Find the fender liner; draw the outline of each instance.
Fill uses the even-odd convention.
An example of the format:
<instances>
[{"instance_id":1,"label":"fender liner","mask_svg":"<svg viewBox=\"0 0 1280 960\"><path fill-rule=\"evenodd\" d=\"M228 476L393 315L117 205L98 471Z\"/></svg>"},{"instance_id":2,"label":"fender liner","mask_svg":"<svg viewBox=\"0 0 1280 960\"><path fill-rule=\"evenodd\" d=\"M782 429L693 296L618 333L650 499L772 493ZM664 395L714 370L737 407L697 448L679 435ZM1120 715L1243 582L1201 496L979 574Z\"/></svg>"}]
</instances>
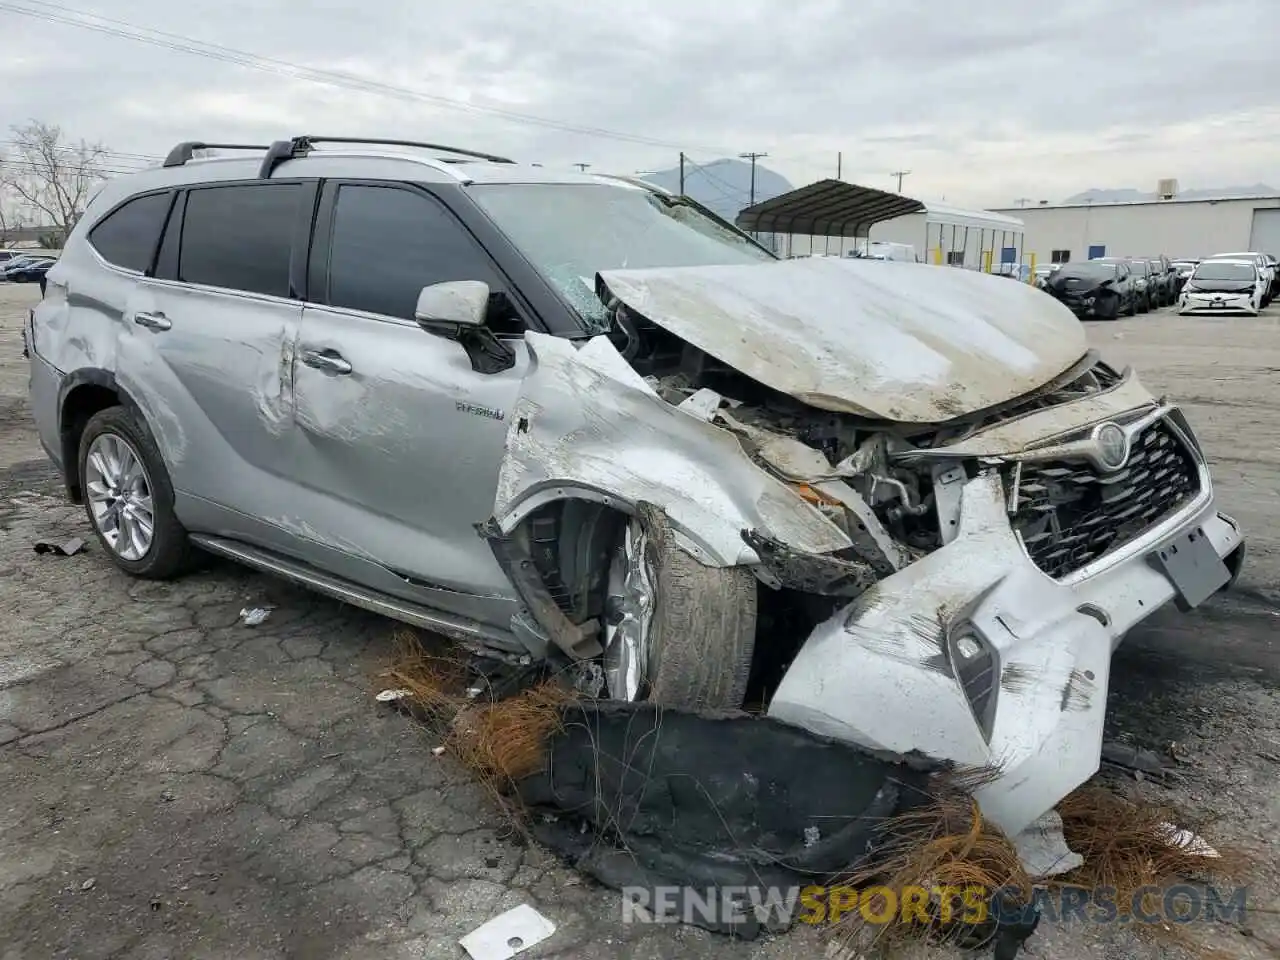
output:
<instances>
[{"instance_id":1,"label":"fender liner","mask_svg":"<svg viewBox=\"0 0 1280 960\"><path fill-rule=\"evenodd\" d=\"M140 411L140 407L128 392L120 386L114 373L102 368L85 367L75 370L64 377L59 389L57 401L57 425L65 488L71 501L80 504L82 495L78 475L78 452L79 438L73 434L72 424L66 422L65 413L68 401L72 394L81 387L91 386L111 391L119 400L121 404Z\"/></svg>"}]
</instances>

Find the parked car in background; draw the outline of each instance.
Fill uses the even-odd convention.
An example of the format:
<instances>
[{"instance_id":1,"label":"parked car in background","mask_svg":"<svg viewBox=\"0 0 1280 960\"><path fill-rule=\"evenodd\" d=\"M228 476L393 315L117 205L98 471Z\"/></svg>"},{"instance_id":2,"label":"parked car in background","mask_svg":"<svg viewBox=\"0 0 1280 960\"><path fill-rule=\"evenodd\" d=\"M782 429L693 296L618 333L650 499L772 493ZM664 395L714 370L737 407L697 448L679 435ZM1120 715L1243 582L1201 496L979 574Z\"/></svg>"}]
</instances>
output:
<instances>
[{"instance_id":1,"label":"parked car in background","mask_svg":"<svg viewBox=\"0 0 1280 960\"><path fill-rule=\"evenodd\" d=\"M913 244L888 241L869 241L866 245L865 249L853 255L868 259L907 262L921 262Z\"/></svg>"},{"instance_id":2,"label":"parked car in background","mask_svg":"<svg viewBox=\"0 0 1280 960\"><path fill-rule=\"evenodd\" d=\"M1213 258L1198 265L1184 286L1180 296L1178 311L1180 315L1211 313L1241 312L1257 316L1263 305L1268 283L1255 259L1224 259Z\"/></svg>"},{"instance_id":3,"label":"parked car in background","mask_svg":"<svg viewBox=\"0 0 1280 960\"><path fill-rule=\"evenodd\" d=\"M1095 260L1064 264L1049 277L1044 290L1067 306L1080 318L1117 319L1122 313L1131 316L1137 311L1139 297L1133 283L1132 273L1128 265L1107 260Z\"/></svg>"},{"instance_id":4,"label":"parked car in background","mask_svg":"<svg viewBox=\"0 0 1280 960\"><path fill-rule=\"evenodd\" d=\"M1268 306L1277 291L1277 284L1280 280L1277 274L1277 270L1270 260L1267 254L1254 251L1245 252L1223 253L1213 255L1209 260L1250 260L1256 264L1264 283L1265 291L1262 307Z\"/></svg>"},{"instance_id":5,"label":"parked car in background","mask_svg":"<svg viewBox=\"0 0 1280 960\"><path fill-rule=\"evenodd\" d=\"M1151 270L1151 284L1153 292L1153 298L1157 307L1170 306L1174 304L1177 296L1176 289L1176 272L1170 260L1162 254L1154 257L1146 258Z\"/></svg>"},{"instance_id":6,"label":"parked car in background","mask_svg":"<svg viewBox=\"0 0 1280 960\"><path fill-rule=\"evenodd\" d=\"M23 251L18 250L0 249L0 268L2 268L9 262L14 259L24 255Z\"/></svg>"},{"instance_id":7,"label":"parked car in background","mask_svg":"<svg viewBox=\"0 0 1280 960\"><path fill-rule=\"evenodd\" d=\"M1191 275L1200 261L1198 259L1184 258L1180 258L1172 261L1172 264L1175 269L1175 294L1180 294L1186 281Z\"/></svg>"},{"instance_id":8,"label":"parked car in background","mask_svg":"<svg viewBox=\"0 0 1280 960\"><path fill-rule=\"evenodd\" d=\"M55 258L43 257L24 257L13 259L0 268L0 280L17 283L32 282L38 282L56 262Z\"/></svg>"},{"instance_id":9,"label":"parked car in background","mask_svg":"<svg viewBox=\"0 0 1280 960\"><path fill-rule=\"evenodd\" d=\"M1135 312L1148 313L1155 305L1152 284L1151 266L1148 260L1123 257L1103 257L1087 262L1123 266L1129 275L1135 299Z\"/></svg>"}]
</instances>

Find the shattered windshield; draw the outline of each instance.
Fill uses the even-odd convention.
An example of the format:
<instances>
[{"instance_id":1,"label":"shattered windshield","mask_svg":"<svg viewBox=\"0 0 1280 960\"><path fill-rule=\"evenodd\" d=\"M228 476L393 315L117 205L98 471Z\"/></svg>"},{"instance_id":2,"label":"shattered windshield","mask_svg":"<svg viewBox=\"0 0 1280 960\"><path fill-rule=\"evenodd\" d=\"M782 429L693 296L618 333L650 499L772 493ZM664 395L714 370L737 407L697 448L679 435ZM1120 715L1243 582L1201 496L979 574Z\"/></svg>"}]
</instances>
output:
<instances>
[{"instance_id":1,"label":"shattered windshield","mask_svg":"<svg viewBox=\"0 0 1280 960\"><path fill-rule=\"evenodd\" d=\"M597 332L607 327L606 309L594 292L596 272L611 269L731 265L773 260L771 255L740 234L707 217L691 205L625 184L474 184L471 195L498 226L566 300Z\"/></svg>"}]
</instances>

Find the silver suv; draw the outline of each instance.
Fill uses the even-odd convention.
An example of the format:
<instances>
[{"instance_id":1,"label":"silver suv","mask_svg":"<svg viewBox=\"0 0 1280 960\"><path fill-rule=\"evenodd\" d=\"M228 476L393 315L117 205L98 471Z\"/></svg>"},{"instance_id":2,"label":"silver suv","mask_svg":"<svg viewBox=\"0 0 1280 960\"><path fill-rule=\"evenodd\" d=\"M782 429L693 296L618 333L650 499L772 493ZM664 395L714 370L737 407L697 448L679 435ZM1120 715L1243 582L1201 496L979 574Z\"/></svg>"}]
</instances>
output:
<instances>
[{"instance_id":1,"label":"silver suv","mask_svg":"<svg viewBox=\"0 0 1280 960\"><path fill-rule=\"evenodd\" d=\"M921 264L820 257L782 261L694 202L626 178L558 174L483 154L431 145L303 137L260 148L261 157L195 159L203 144L179 144L161 168L109 181L73 233L29 322L32 405L44 445L115 563L138 577L173 577L201 550L224 555L352 603L453 636L491 666L564 670L588 694L718 709L761 704L776 718L867 746L1001 768L977 794L989 817L1017 833L1097 769L1111 653L1129 628L1170 601L1193 607L1227 584L1243 553L1241 531L1216 509L1204 456L1183 414L1095 356L1070 310L1028 285Z\"/></svg>"}]
</instances>

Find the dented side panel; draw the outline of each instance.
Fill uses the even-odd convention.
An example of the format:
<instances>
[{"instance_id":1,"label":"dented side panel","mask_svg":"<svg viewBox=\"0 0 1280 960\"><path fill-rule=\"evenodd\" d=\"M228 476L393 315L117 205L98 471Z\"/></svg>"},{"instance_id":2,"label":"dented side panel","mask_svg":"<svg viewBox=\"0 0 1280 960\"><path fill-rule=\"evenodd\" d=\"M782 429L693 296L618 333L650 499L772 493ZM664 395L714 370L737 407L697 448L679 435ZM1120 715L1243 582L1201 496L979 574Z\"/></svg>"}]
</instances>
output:
<instances>
[{"instance_id":1,"label":"dented side panel","mask_svg":"<svg viewBox=\"0 0 1280 960\"><path fill-rule=\"evenodd\" d=\"M478 619L490 618L468 598L507 598L514 594L487 544L476 532L476 525L490 518L511 412L529 364L524 344L512 340L517 360L511 369L489 374L474 371L463 347L413 324L310 305L303 314L298 361L295 368L298 496L292 510L353 554L370 557L420 583L423 592L417 599ZM340 356L352 367L347 374L307 366L306 355L317 352Z\"/></svg>"},{"instance_id":2,"label":"dented side panel","mask_svg":"<svg viewBox=\"0 0 1280 960\"><path fill-rule=\"evenodd\" d=\"M301 313L301 304L152 281L139 281L116 328L116 379L141 407L160 447L176 491L251 514L255 512L256 494L263 484L287 482L294 451L289 444L294 412L292 366ZM162 315L171 325L165 330L148 329L133 322L139 313Z\"/></svg>"},{"instance_id":3,"label":"dented side panel","mask_svg":"<svg viewBox=\"0 0 1280 960\"><path fill-rule=\"evenodd\" d=\"M535 358L511 419L495 502L495 515L506 532L541 503L569 496L584 496L628 510L639 501L655 502L666 511L675 529L704 563L726 565L756 562L755 553L742 541L743 530L760 530L799 551L825 552L850 546L847 536L783 483L752 463L732 433L665 402L620 356L607 338L597 337L579 348L568 341L532 333L525 339Z\"/></svg>"}]
</instances>

